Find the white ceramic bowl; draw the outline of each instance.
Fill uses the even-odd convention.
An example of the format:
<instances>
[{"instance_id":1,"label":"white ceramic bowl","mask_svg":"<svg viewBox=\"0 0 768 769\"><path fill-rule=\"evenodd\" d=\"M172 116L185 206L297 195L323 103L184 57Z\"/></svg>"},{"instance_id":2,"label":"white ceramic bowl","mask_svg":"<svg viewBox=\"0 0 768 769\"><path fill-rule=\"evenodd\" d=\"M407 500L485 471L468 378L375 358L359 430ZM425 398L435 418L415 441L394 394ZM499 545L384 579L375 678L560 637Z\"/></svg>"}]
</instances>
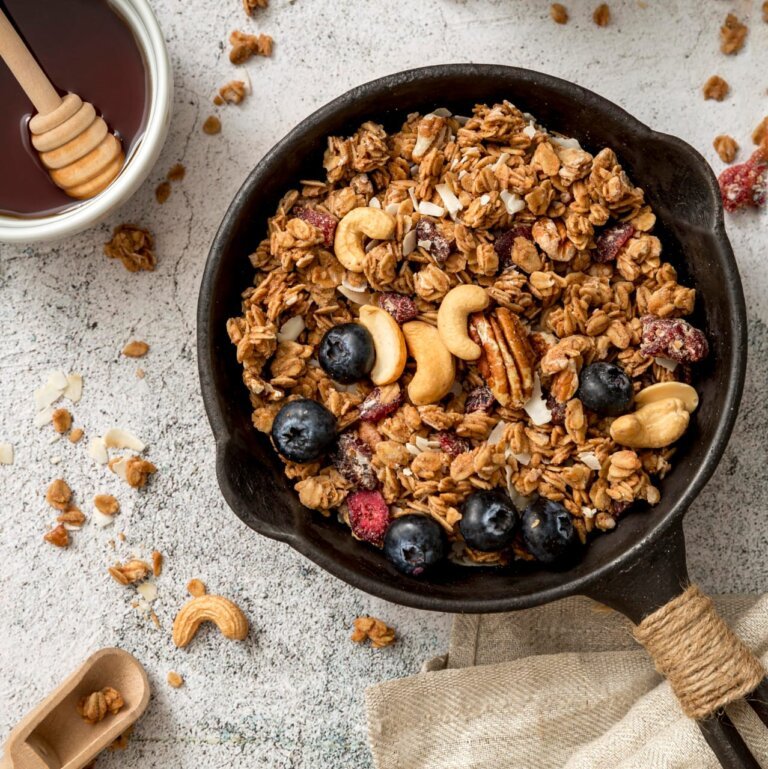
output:
<instances>
[{"instance_id":1,"label":"white ceramic bowl","mask_svg":"<svg viewBox=\"0 0 768 769\"><path fill-rule=\"evenodd\" d=\"M124 203L144 181L156 162L166 138L170 122L173 100L173 75L164 38L148 0L109 0L133 31L144 59L148 77L148 113L143 134L137 143L119 176L100 194L63 212L32 218L22 218L0 215L0 242L15 243L51 241L75 234L99 222Z\"/></svg>"}]
</instances>

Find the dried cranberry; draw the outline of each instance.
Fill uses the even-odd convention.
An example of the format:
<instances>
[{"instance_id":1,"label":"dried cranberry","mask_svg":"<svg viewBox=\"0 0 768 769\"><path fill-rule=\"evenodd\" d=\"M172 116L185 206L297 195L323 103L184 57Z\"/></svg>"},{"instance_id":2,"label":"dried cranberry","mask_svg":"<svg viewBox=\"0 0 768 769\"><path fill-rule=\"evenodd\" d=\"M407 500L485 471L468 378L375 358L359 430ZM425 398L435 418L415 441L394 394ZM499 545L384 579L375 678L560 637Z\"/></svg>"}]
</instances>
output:
<instances>
[{"instance_id":1,"label":"dried cranberry","mask_svg":"<svg viewBox=\"0 0 768 769\"><path fill-rule=\"evenodd\" d=\"M472 445L468 440L460 437L454 433L449 431L442 431L435 434L440 444L441 450L450 456L455 457L472 449Z\"/></svg>"},{"instance_id":2,"label":"dried cranberry","mask_svg":"<svg viewBox=\"0 0 768 769\"><path fill-rule=\"evenodd\" d=\"M358 489L371 490L378 488L378 480L371 462L372 450L362 439L353 433L345 433L339 436L336 450L333 456L333 464L342 476Z\"/></svg>"},{"instance_id":3,"label":"dried cranberry","mask_svg":"<svg viewBox=\"0 0 768 769\"><path fill-rule=\"evenodd\" d=\"M414 299L408 296L392 292L379 294L378 301L379 306L391 315L392 315L399 325L417 318L418 312Z\"/></svg>"},{"instance_id":4,"label":"dried cranberry","mask_svg":"<svg viewBox=\"0 0 768 769\"><path fill-rule=\"evenodd\" d=\"M347 496L348 515L350 526L354 535L360 539L381 547L390 522L389 508L380 492L376 491L359 491Z\"/></svg>"},{"instance_id":5,"label":"dried cranberry","mask_svg":"<svg viewBox=\"0 0 768 769\"><path fill-rule=\"evenodd\" d=\"M551 413L551 422L555 425L564 425L565 421L567 404L559 402L551 393L547 395L546 404Z\"/></svg>"},{"instance_id":6,"label":"dried cranberry","mask_svg":"<svg viewBox=\"0 0 768 769\"><path fill-rule=\"evenodd\" d=\"M604 229L596 239L596 251L593 258L597 263L608 263L615 260L622 248L635 232L633 225L628 223L621 223Z\"/></svg>"},{"instance_id":7,"label":"dried cranberry","mask_svg":"<svg viewBox=\"0 0 768 769\"><path fill-rule=\"evenodd\" d=\"M631 507L632 503L633 502L625 501L611 500L611 511L613 515L617 517L624 513L627 509Z\"/></svg>"},{"instance_id":8,"label":"dried cranberry","mask_svg":"<svg viewBox=\"0 0 768 769\"><path fill-rule=\"evenodd\" d=\"M497 238L494 243L494 247L502 270L507 268L511 263L511 251L514 241L518 237L523 237L532 241L532 227L529 225L519 224L506 231Z\"/></svg>"},{"instance_id":9,"label":"dried cranberry","mask_svg":"<svg viewBox=\"0 0 768 769\"><path fill-rule=\"evenodd\" d=\"M388 388L387 393L391 392L393 396L386 400L382 400L383 394L381 388L375 387L365 399L360 406L360 417L361 421L377 422L394 413L402 403L404 398L402 390L395 391L394 388Z\"/></svg>"},{"instance_id":10,"label":"dried cranberry","mask_svg":"<svg viewBox=\"0 0 768 769\"><path fill-rule=\"evenodd\" d=\"M465 402L465 413L470 413L480 411L487 413L491 412L493 408L495 400L493 395L489 387L485 385L480 385L469 392Z\"/></svg>"},{"instance_id":11,"label":"dried cranberry","mask_svg":"<svg viewBox=\"0 0 768 769\"><path fill-rule=\"evenodd\" d=\"M768 158L765 151L761 147L744 163L731 166L723 171L718 179L720 187L723 205L726 211L733 212L748 206L757 207L764 205L768 196Z\"/></svg>"},{"instance_id":12,"label":"dried cranberry","mask_svg":"<svg viewBox=\"0 0 768 769\"><path fill-rule=\"evenodd\" d=\"M435 223L429 219L421 218L416 226L416 234L419 245L425 248L437 261L441 263L445 262L450 254L451 246L449 242L439 231Z\"/></svg>"},{"instance_id":13,"label":"dried cranberry","mask_svg":"<svg viewBox=\"0 0 768 769\"><path fill-rule=\"evenodd\" d=\"M709 351L707 339L703 332L682 319L670 318L660 318L650 315L642 316L642 328L641 351L648 356L658 356L665 357L680 363L695 363L706 357Z\"/></svg>"},{"instance_id":14,"label":"dried cranberry","mask_svg":"<svg viewBox=\"0 0 768 769\"><path fill-rule=\"evenodd\" d=\"M329 247L333 244L337 220L333 215L314 209L306 207L295 208L293 213L299 218L320 229L323 234L325 247Z\"/></svg>"}]
</instances>

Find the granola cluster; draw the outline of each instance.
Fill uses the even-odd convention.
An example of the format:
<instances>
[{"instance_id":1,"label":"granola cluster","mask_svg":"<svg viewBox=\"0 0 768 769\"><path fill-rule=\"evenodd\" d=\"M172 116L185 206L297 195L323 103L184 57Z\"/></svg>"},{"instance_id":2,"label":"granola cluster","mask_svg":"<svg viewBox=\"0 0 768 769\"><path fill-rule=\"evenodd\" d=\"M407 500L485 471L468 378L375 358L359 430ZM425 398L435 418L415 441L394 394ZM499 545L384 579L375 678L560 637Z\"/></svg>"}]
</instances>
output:
<instances>
[{"instance_id":1,"label":"granola cluster","mask_svg":"<svg viewBox=\"0 0 768 769\"><path fill-rule=\"evenodd\" d=\"M539 496L565 506L583 543L593 530L613 530L618 517L635 502L658 503L660 494L653 481L669 472L674 447L629 449L611 438L611 419L589 410L577 396L581 369L597 361L617 362L631 379L635 393L657 382L689 381L695 352L672 361L643 351L644 315L660 319L669 339L688 338L684 317L694 310L695 291L679 284L674 267L661 259L661 242L652 232L657 217L609 147L591 155L574 140L552 134L509 102L476 106L468 119L439 110L427 115L412 114L394 134L375 122L366 122L350 137L330 136L324 158L325 177L287 192L268 223L268 235L249 257L256 273L253 285L243 292L242 313L227 325L251 400L255 429L269 434L277 412L289 401L309 398L322 404L335 416L340 437L335 453L306 464L285 461L285 470L305 505L327 515L335 510L358 538L381 544L381 516L372 494L384 499L391 519L414 512L435 519L453 541L460 541L461 504L475 490L503 488L519 506ZM318 344L331 327L355 321L366 304L385 309L400 323L415 320L435 327L442 300L453 288L472 283L487 293L488 308L469 317L469 334L483 351L478 361L456 359L454 386L437 402L417 406L411 398L414 364L410 359L398 381L377 388L366 379L345 387L334 382L318 364ZM333 249L337 222L358 207L373 207L392 216L393 237L366 241L361 272L347 270ZM485 563L502 562L505 554L467 551L468 558ZM513 555L529 558L518 538Z\"/></svg>"}]
</instances>

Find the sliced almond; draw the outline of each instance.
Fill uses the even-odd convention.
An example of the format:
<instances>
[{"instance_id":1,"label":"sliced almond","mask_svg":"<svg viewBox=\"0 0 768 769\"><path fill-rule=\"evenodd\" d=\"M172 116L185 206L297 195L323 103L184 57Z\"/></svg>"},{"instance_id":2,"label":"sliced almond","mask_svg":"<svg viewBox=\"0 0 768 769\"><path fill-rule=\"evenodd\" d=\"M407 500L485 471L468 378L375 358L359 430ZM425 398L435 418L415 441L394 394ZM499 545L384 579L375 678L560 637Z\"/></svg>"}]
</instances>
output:
<instances>
[{"instance_id":1,"label":"sliced almond","mask_svg":"<svg viewBox=\"0 0 768 769\"><path fill-rule=\"evenodd\" d=\"M88 447L88 453L90 457L100 464L107 464L109 460L106 443L102 437L96 437L89 442Z\"/></svg>"},{"instance_id":2,"label":"sliced almond","mask_svg":"<svg viewBox=\"0 0 768 769\"><path fill-rule=\"evenodd\" d=\"M82 397L83 383L83 377L79 374L69 374L67 377L67 382L66 387L63 392L62 395L73 403L78 403Z\"/></svg>"},{"instance_id":3,"label":"sliced almond","mask_svg":"<svg viewBox=\"0 0 768 769\"><path fill-rule=\"evenodd\" d=\"M133 434L126 430L119 428L111 428L104 433L103 439L105 446L109 448L124 449L128 449L140 452L144 450L145 444Z\"/></svg>"}]
</instances>

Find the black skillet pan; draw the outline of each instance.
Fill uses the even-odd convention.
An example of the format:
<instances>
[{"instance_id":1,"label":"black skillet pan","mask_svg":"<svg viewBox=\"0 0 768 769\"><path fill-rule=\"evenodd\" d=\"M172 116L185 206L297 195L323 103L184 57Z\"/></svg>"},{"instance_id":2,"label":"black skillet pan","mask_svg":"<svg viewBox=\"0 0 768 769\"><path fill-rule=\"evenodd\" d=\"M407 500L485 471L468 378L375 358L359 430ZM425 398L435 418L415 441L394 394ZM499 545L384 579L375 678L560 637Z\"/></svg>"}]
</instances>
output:
<instances>
[{"instance_id":1,"label":"black skillet pan","mask_svg":"<svg viewBox=\"0 0 768 769\"><path fill-rule=\"evenodd\" d=\"M652 131L616 105L571 83L533 71L494 65L457 64L405 71L355 88L314 113L276 145L252 171L230 205L214 241L202 281L198 310L198 351L202 393L217 444L217 475L224 497L236 514L255 531L286 543L349 584L390 601L419 608L449 612L483 613L522 609L575 594L588 595L638 622L680 593L688 581L682 523L684 513L715 470L730 435L741 395L746 363L745 307L739 275L725 230L717 182L705 161L695 150L677 138ZM266 232L266 222L286 190L304 178L318 178L327 135L349 134L366 119L380 121L389 129L397 129L409 112L447 107L457 114L467 114L474 103L510 100L550 129L576 138L591 152L610 145L636 184L644 188L658 218L655 233L662 239L664 256L678 268L682 282L697 288L697 308L693 323L706 330L712 353L695 375L701 403L676 455L673 472L661 483L662 501L655 507L627 514L615 531L593 540L579 563L566 572L463 568L449 565L425 579L407 578L393 569L380 552L354 540L345 528L302 507L266 437L251 427L249 401L225 326L228 318L240 314L240 292L251 283L253 271L247 257ZM759 767L725 714L699 724L724 767ZM768 692L759 692L756 698L768 702Z\"/></svg>"}]
</instances>

